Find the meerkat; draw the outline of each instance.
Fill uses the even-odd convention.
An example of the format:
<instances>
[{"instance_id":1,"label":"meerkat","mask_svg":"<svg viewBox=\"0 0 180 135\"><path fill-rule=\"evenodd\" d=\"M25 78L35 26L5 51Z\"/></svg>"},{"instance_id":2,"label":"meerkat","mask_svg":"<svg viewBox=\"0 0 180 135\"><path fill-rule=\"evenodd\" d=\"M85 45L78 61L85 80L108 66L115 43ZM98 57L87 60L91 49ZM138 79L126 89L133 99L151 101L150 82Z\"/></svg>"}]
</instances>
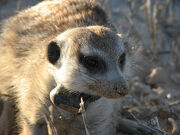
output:
<instances>
[{"instance_id":1,"label":"meerkat","mask_svg":"<svg viewBox=\"0 0 180 135\"><path fill-rule=\"evenodd\" d=\"M117 122L116 118L118 109L119 98L128 94L128 78L133 71L132 64L135 57L135 53L131 53L132 48L118 32L107 16L102 6L98 2L86 0L45 0L34 6L19 12L18 14L4 21L1 26L0 43L0 89L3 93L11 95L10 103L15 105L18 111L16 115L16 121L20 128L19 135L48 135L48 130L45 118L50 118L49 106L53 108L52 119L55 126L59 135L84 135L86 134L82 118L78 111L79 107L80 99L83 99L88 130L91 135L111 135L116 134L116 128Z\"/></svg>"}]
</instances>

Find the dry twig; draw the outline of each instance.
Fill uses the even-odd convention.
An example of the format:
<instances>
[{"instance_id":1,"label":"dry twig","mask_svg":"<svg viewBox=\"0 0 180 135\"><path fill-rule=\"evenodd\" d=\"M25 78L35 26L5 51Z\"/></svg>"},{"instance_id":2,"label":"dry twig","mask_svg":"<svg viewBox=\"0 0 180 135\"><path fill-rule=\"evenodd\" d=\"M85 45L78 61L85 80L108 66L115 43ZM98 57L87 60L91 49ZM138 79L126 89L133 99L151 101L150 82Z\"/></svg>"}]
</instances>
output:
<instances>
[{"instance_id":1,"label":"dry twig","mask_svg":"<svg viewBox=\"0 0 180 135\"><path fill-rule=\"evenodd\" d=\"M48 135L58 135L57 131L53 123L50 118L51 117L47 117L45 114L44 116L45 120L46 120L48 131Z\"/></svg>"},{"instance_id":2,"label":"dry twig","mask_svg":"<svg viewBox=\"0 0 180 135\"><path fill-rule=\"evenodd\" d=\"M83 124L84 122L85 130L87 135L90 135L88 128L87 123L85 112L84 102L82 97L81 96L81 100L79 112L80 113L82 114Z\"/></svg>"},{"instance_id":3,"label":"dry twig","mask_svg":"<svg viewBox=\"0 0 180 135\"><path fill-rule=\"evenodd\" d=\"M171 102L170 101L169 106L177 105L180 104L180 100L178 100L176 101Z\"/></svg>"},{"instance_id":4,"label":"dry twig","mask_svg":"<svg viewBox=\"0 0 180 135\"><path fill-rule=\"evenodd\" d=\"M152 33L152 26L151 13L151 0L147 0L145 4L145 11L146 17L146 21L148 25L149 32Z\"/></svg>"},{"instance_id":5,"label":"dry twig","mask_svg":"<svg viewBox=\"0 0 180 135\"><path fill-rule=\"evenodd\" d=\"M21 5L22 1L20 0L18 0L17 3L17 11L20 11L21 9Z\"/></svg>"},{"instance_id":6,"label":"dry twig","mask_svg":"<svg viewBox=\"0 0 180 135\"><path fill-rule=\"evenodd\" d=\"M145 128L146 128L151 131L158 134L159 135L165 135L166 133L160 129L160 128L159 123L157 118L155 119L153 119L153 121L156 126L157 127L153 127L146 125L148 124L144 123L138 119L136 117L133 113L130 113L135 120L136 120L139 125ZM157 128L158 126L159 128Z\"/></svg>"},{"instance_id":7,"label":"dry twig","mask_svg":"<svg viewBox=\"0 0 180 135\"><path fill-rule=\"evenodd\" d=\"M158 11L158 5L157 1L156 1L153 7L153 20L152 18L153 23L153 27L152 38L153 42L152 49L155 55L156 53L157 55L157 39L158 25L158 21L157 17Z\"/></svg>"},{"instance_id":8,"label":"dry twig","mask_svg":"<svg viewBox=\"0 0 180 135\"><path fill-rule=\"evenodd\" d=\"M172 118L168 118L168 122L171 124L172 128L171 134L172 133L173 135L177 130L177 125L174 119Z\"/></svg>"}]
</instances>

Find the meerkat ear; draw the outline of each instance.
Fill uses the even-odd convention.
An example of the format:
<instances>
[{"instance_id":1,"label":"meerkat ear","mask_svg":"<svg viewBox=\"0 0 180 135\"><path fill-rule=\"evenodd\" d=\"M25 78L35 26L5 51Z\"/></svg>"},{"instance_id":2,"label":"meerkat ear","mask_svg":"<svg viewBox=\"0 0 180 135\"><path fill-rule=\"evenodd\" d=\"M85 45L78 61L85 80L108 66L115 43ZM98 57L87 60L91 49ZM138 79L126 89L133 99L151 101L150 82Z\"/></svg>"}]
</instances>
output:
<instances>
[{"instance_id":1,"label":"meerkat ear","mask_svg":"<svg viewBox=\"0 0 180 135\"><path fill-rule=\"evenodd\" d=\"M47 56L50 63L55 64L56 64L56 63L60 57L61 50L59 45L58 47L58 44L54 41L53 41L49 43L47 51Z\"/></svg>"}]
</instances>

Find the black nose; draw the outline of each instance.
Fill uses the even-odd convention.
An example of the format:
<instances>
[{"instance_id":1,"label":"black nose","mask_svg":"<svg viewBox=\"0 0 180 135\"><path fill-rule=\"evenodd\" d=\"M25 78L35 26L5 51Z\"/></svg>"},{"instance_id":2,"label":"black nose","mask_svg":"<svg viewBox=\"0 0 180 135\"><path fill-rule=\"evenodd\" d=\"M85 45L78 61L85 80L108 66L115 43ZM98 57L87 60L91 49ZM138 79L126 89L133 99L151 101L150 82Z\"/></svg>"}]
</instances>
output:
<instances>
[{"instance_id":1,"label":"black nose","mask_svg":"<svg viewBox=\"0 0 180 135\"><path fill-rule=\"evenodd\" d=\"M117 83L115 85L114 83L114 88L112 89L116 90L120 89L123 90L127 90L128 88L129 87L125 84Z\"/></svg>"},{"instance_id":2,"label":"black nose","mask_svg":"<svg viewBox=\"0 0 180 135\"><path fill-rule=\"evenodd\" d=\"M124 96L128 94L128 86L125 84L120 83L116 83L116 85L115 83L113 89L122 96Z\"/></svg>"}]
</instances>

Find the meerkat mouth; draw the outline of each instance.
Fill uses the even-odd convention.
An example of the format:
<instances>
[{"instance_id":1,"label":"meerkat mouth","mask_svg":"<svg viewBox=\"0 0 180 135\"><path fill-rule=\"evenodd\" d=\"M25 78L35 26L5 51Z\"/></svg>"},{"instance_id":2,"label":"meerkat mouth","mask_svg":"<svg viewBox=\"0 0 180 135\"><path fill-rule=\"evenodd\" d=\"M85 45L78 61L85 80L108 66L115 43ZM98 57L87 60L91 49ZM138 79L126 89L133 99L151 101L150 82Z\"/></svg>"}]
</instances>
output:
<instances>
[{"instance_id":1,"label":"meerkat mouth","mask_svg":"<svg viewBox=\"0 0 180 135\"><path fill-rule=\"evenodd\" d=\"M71 92L66 89L61 85L57 85L57 87L53 89L50 93L50 99L52 103L62 109L72 113L78 114L79 112L80 105L81 99L82 98L83 98L84 104L85 109L87 109L90 103L94 102L102 97L100 96L94 95L78 92Z\"/></svg>"}]
</instances>

